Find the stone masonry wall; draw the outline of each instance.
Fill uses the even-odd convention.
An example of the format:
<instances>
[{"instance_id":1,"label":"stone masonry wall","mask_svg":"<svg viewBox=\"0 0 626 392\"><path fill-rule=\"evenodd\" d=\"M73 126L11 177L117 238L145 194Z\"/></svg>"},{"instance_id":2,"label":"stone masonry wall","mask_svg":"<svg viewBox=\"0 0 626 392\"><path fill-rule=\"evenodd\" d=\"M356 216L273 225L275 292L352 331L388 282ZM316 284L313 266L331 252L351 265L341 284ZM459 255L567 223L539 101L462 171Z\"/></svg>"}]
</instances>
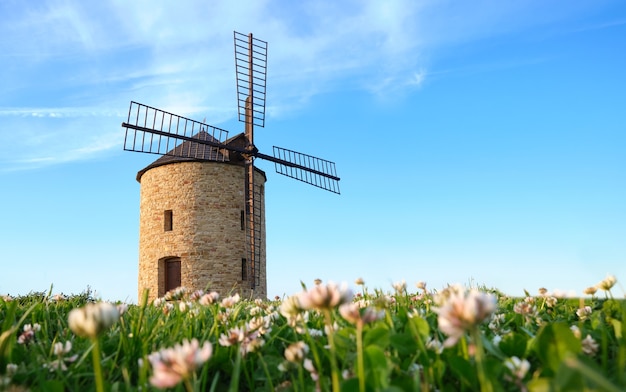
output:
<instances>
[{"instance_id":1,"label":"stone masonry wall","mask_svg":"<svg viewBox=\"0 0 626 392\"><path fill-rule=\"evenodd\" d=\"M149 301L165 294L164 258L180 257L181 265L181 285L192 290L215 290L223 297L237 292L244 298L266 298L265 210L264 195L262 191L261 256L261 283L253 292L249 287L249 281L242 281L241 260L248 257L245 246L246 231L241 229L241 212L244 208L244 168L233 164L213 162L176 162L148 169L141 177L140 206L139 265L138 291L140 300L145 289L149 289ZM165 210L172 210L172 231L164 231ZM255 183L264 185L266 179L262 173L255 172Z\"/></svg>"}]
</instances>

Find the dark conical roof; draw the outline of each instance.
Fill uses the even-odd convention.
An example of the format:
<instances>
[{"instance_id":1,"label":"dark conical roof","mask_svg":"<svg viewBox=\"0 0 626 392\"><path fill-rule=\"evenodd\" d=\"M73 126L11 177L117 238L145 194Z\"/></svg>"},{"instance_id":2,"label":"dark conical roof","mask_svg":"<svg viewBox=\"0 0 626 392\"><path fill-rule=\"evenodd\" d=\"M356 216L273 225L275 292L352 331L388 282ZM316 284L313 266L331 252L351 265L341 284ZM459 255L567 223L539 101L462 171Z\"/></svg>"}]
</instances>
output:
<instances>
[{"instance_id":1,"label":"dark conical roof","mask_svg":"<svg viewBox=\"0 0 626 392\"><path fill-rule=\"evenodd\" d=\"M136 181L140 182L141 176L147 171L155 167L177 162L198 161L206 161L229 162L228 152L224 153L215 147L195 142L185 141L177 146L149 165L137 173ZM221 142L205 131L201 131L193 136L194 139L218 142Z\"/></svg>"}]
</instances>

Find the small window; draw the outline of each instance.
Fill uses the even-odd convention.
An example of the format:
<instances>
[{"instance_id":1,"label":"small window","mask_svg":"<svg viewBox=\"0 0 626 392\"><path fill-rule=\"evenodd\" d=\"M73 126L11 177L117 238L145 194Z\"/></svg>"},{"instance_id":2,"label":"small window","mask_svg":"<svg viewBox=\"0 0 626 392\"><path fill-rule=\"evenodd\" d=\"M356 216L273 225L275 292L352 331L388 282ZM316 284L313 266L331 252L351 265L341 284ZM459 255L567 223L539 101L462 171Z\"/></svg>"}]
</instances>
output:
<instances>
[{"instance_id":1,"label":"small window","mask_svg":"<svg viewBox=\"0 0 626 392\"><path fill-rule=\"evenodd\" d=\"M245 214L244 210L241 210L240 213L241 230L244 230L245 228Z\"/></svg>"},{"instance_id":2,"label":"small window","mask_svg":"<svg viewBox=\"0 0 626 392\"><path fill-rule=\"evenodd\" d=\"M242 258L242 268L241 272L242 280L245 281L247 280L247 260L246 258Z\"/></svg>"},{"instance_id":3,"label":"small window","mask_svg":"<svg viewBox=\"0 0 626 392\"><path fill-rule=\"evenodd\" d=\"M165 210L164 213L164 231L172 231L173 229L173 214L172 210Z\"/></svg>"}]
</instances>

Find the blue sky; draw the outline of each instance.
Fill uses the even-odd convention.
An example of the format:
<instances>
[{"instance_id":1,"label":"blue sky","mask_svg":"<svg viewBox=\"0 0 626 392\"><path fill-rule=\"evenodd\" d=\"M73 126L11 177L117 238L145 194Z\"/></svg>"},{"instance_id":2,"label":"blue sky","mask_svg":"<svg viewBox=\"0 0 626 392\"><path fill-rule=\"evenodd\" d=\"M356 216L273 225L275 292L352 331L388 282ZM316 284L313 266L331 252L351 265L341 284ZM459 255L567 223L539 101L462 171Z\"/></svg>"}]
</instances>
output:
<instances>
[{"instance_id":1,"label":"blue sky","mask_svg":"<svg viewBox=\"0 0 626 392\"><path fill-rule=\"evenodd\" d=\"M232 34L235 29L269 42L267 127L255 129L255 143L266 154L275 145L336 161L342 194L338 196L273 173L273 164L256 161L267 173L266 196L268 291L270 296L299 292L301 280L352 281L361 276L369 287L391 290L391 283L405 279L410 288L420 280L437 289L449 283L484 284L516 296L539 288L578 293L610 274L626 280L626 5L621 1L325 1L298 2L274 1L35 1L1 1L0 7L0 146L0 204L2 211L0 294L25 294L31 291L78 293L90 286L103 299L135 301L137 286L139 187L134 175L157 156L122 151L124 121L131 99L239 133L244 128L237 120Z\"/></svg>"}]
</instances>

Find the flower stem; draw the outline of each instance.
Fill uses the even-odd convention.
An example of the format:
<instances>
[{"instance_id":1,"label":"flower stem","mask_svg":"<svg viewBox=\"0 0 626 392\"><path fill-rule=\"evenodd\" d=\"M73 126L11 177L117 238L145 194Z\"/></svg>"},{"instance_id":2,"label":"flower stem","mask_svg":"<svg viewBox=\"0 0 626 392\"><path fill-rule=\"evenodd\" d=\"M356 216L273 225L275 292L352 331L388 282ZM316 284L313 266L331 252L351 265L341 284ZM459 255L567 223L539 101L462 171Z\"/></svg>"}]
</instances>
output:
<instances>
[{"instance_id":1,"label":"flower stem","mask_svg":"<svg viewBox=\"0 0 626 392\"><path fill-rule=\"evenodd\" d=\"M189 379L189 377L185 377L187 378L184 378L184 385L187 392L193 392L193 387Z\"/></svg>"},{"instance_id":2,"label":"flower stem","mask_svg":"<svg viewBox=\"0 0 626 392\"><path fill-rule=\"evenodd\" d=\"M357 355L357 363L359 383L359 392L365 392L365 374L364 369L363 346L362 332L363 328L363 323L360 319L356 324L356 328L357 334L356 333Z\"/></svg>"},{"instance_id":3,"label":"flower stem","mask_svg":"<svg viewBox=\"0 0 626 392\"><path fill-rule=\"evenodd\" d=\"M100 359L100 354L99 341L97 337L92 339L93 343L92 356L95 377L96 387L96 392L104 392L104 383Z\"/></svg>"},{"instance_id":4,"label":"flower stem","mask_svg":"<svg viewBox=\"0 0 626 392\"><path fill-rule=\"evenodd\" d=\"M328 327L327 332L330 349L331 374L332 382L332 386L333 392L340 392L339 373L336 358L336 350L333 337L334 333L332 322L332 318L331 311L327 308L324 312L326 320L326 323Z\"/></svg>"},{"instance_id":5,"label":"flower stem","mask_svg":"<svg viewBox=\"0 0 626 392\"><path fill-rule=\"evenodd\" d=\"M484 359L484 350L483 346L482 337L478 327L474 327L471 332L472 339L475 345L475 359L477 367L480 386L481 392L493 392L493 387L490 380L487 376L485 370L483 361Z\"/></svg>"}]
</instances>

